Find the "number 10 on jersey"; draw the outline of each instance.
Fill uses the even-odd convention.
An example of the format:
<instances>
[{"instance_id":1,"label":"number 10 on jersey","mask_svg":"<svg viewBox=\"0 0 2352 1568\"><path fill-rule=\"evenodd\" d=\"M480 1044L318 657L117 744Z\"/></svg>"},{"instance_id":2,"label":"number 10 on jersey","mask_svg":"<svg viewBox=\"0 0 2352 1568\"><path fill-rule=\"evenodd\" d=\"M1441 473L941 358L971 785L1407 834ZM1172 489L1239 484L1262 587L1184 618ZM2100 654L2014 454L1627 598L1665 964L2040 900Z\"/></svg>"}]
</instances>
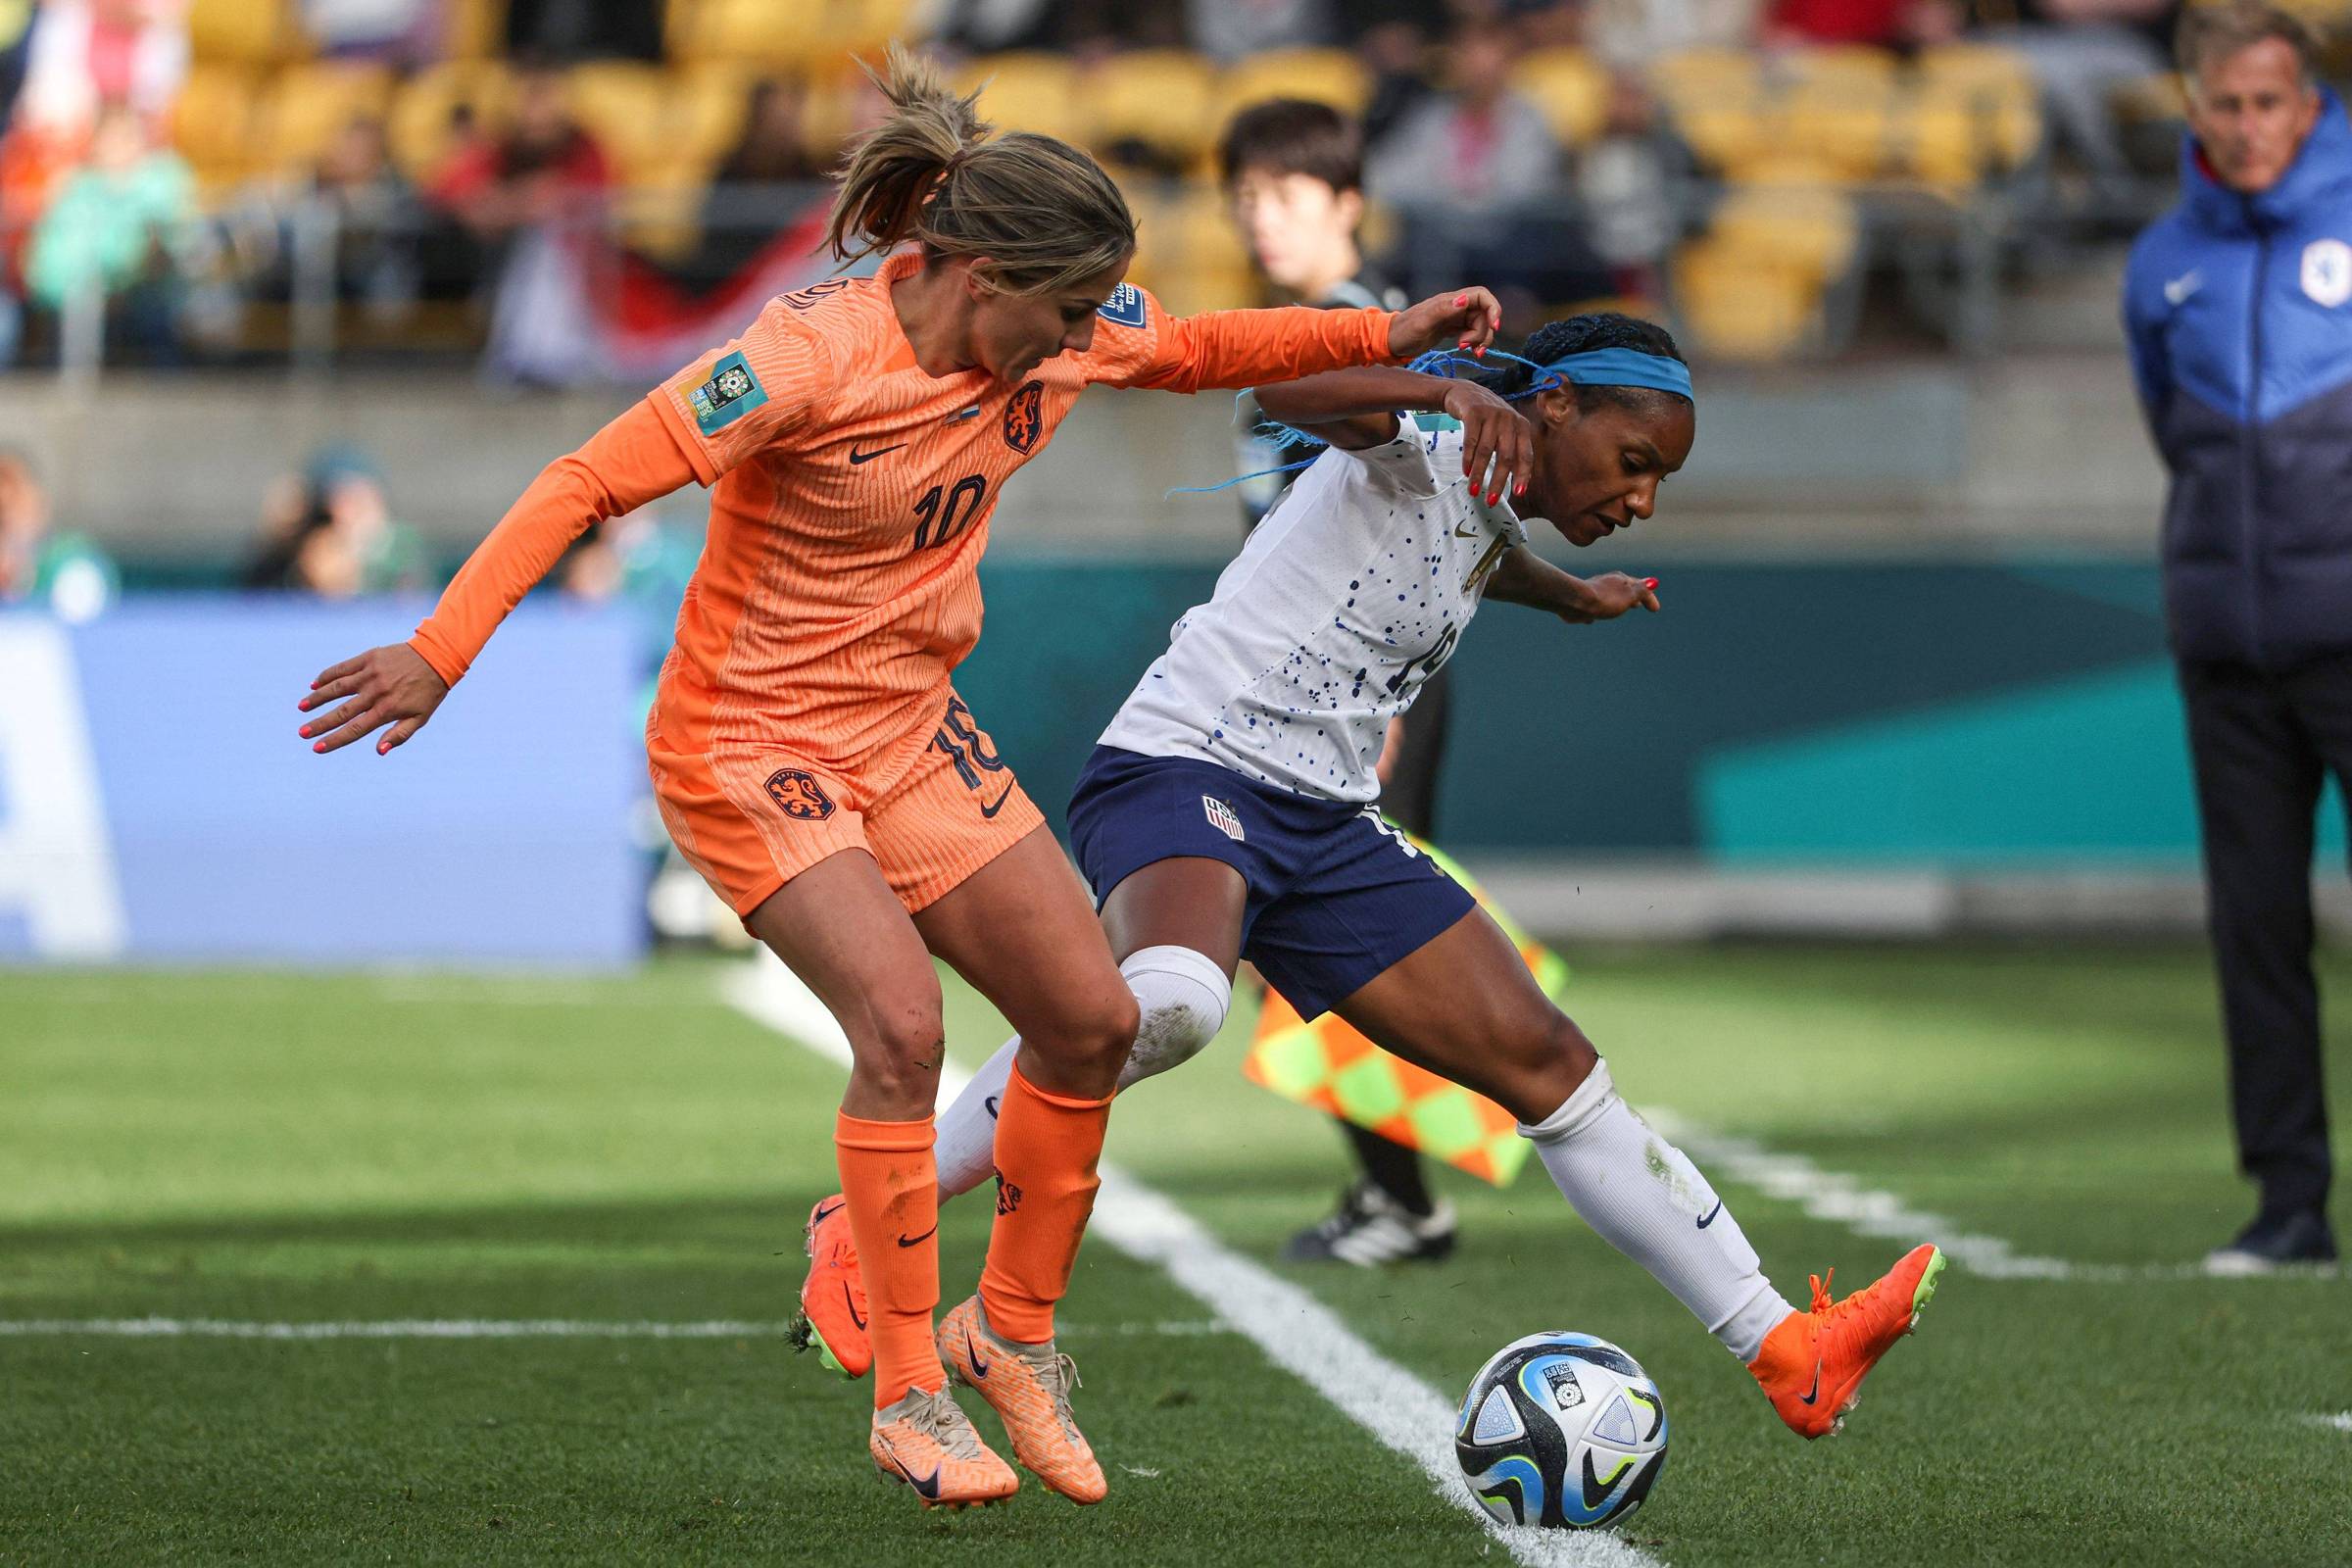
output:
<instances>
[{"instance_id":1,"label":"number 10 on jersey","mask_svg":"<svg viewBox=\"0 0 2352 1568\"><path fill-rule=\"evenodd\" d=\"M913 550L943 547L962 532L978 514L988 485L985 476L973 473L956 481L952 486L934 485L917 500L913 507L919 520L912 539Z\"/></svg>"}]
</instances>

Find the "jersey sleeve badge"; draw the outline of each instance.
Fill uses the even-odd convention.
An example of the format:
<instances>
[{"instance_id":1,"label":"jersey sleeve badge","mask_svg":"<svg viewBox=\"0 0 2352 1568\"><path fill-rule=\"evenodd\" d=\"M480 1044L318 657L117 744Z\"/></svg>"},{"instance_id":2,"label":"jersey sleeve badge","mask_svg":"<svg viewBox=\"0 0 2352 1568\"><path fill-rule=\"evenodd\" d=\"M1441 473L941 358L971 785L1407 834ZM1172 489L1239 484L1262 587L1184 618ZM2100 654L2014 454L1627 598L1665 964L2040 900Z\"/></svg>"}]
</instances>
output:
<instances>
[{"instance_id":1,"label":"jersey sleeve badge","mask_svg":"<svg viewBox=\"0 0 2352 1568\"><path fill-rule=\"evenodd\" d=\"M1149 307L1147 296L1132 283L1121 282L1098 311L1098 317L1112 323L1133 328L1142 328L1148 324Z\"/></svg>"},{"instance_id":2,"label":"jersey sleeve badge","mask_svg":"<svg viewBox=\"0 0 2352 1568\"><path fill-rule=\"evenodd\" d=\"M688 394L699 430L706 437L713 435L769 399L741 351L727 354L713 366L710 377Z\"/></svg>"}]
</instances>

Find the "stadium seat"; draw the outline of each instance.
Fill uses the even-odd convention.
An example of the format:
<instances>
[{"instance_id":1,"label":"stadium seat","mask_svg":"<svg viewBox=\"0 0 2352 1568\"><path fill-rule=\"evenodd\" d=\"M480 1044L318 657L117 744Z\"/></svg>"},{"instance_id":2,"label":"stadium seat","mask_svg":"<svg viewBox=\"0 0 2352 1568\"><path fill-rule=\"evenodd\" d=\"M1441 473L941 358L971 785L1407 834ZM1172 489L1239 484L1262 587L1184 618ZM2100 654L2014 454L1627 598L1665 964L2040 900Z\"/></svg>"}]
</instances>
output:
<instances>
[{"instance_id":1,"label":"stadium seat","mask_svg":"<svg viewBox=\"0 0 2352 1568\"><path fill-rule=\"evenodd\" d=\"M1140 143L1186 164L1204 160L1220 128L1216 77L1212 69L1201 57L1182 50L1142 50L1110 56L1082 78L1082 93L1092 122L1089 142L1098 152L1124 141Z\"/></svg>"},{"instance_id":2,"label":"stadium seat","mask_svg":"<svg viewBox=\"0 0 2352 1568\"><path fill-rule=\"evenodd\" d=\"M1139 285L1153 291L1172 314L1187 315L1208 310L1243 308L1261 303L1262 290L1246 248L1234 226L1221 193L1206 181L1189 181L1138 200L1139 249L1136 271Z\"/></svg>"},{"instance_id":3,"label":"stadium seat","mask_svg":"<svg viewBox=\"0 0 2352 1568\"><path fill-rule=\"evenodd\" d=\"M394 86L389 71L379 66L345 62L319 62L290 66L280 71L270 86L262 107L259 142L268 168L282 172L313 165L338 133L356 119L384 119Z\"/></svg>"},{"instance_id":4,"label":"stadium seat","mask_svg":"<svg viewBox=\"0 0 2352 1568\"><path fill-rule=\"evenodd\" d=\"M206 194L215 194L248 176L253 171L252 116L260 91L260 77L250 67L216 63L193 64L172 109L172 137L174 147L191 167Z\"/></svg>"},{"instance_id":5,"label":"stadium seat","mask_svg":"<svg viewBox=\"0 0 2352 1568\"><path fill-rule=\"evenodd\" d=\"M276 63L300 51L304 45L285 0L194 0L188 11L187 24L191 52L195 59L208 62L264 65Z\"/></svg>"},{"instance_id":6,"label":"stadium seat","mask_svg":"<svg viewBox=\"0 0 2352 1568\"><path fill-rule=\"evenodd\" d=\"M492 61L446 62L422 72L400 86L393 100L389 125L393 159L412 179L427 178L449 145L452 114L461 104L471 108L481 128L489 131L503 124L511 103L512 83L502 63Z\"/></svg>"},{"instance_id":7,"label":"stadium seat","mask_svg":"<svg viewBox=\"0 0 2352 1568\"><path fill-rule=\"evenodd\" d=\"M508 0L443 0L443 58L458 60L475 60L495 57L502 52Z\"/></svg>"},{"instance_id":8,"label":"stadium seat","mask_svg":"<svg viewBox=\"0 0 2352 1568\"><path fill-rule=\"evenodd\" d=\"M1684 247L1674 267L1676 316L1683 342L1704 356L1733 360L1763 361L1785 358L1808 346L1817 334L1821 291L1799 270L1766 264L1738 246L1710 237Z\"/></svg>"},{"instance_id":9,"label":"stadium seat","mask_svg":"<svg viewBox=\"0 0 2352 1568\"><path fill-rule=\"evenodd\" d=\"M980 92L979 109L983 118L1004 130L1028 130L1081 143L1087 142L1089 126L1074 71L1066 57L1041 52L1010 52L974 58L955 74L958 90Z\"/></svg>"},{"instance_id":10,"label":"stadium seat","mask_svg":"<svg viewBox=\"0 0 2352 1568\"><path fill-rule=\"evenodd\" d=\"M1649 67L1647 74L1654 91L1678 111L1730 100L1750 101L1760 92L1762 73L1757 57L1744 51L1704 49L1685 51L1664 56Z\"/></svg>"},{"instance_id":11,"label":"stadium seat","mask_svg":"<svg viewBox=\"0 0 2352 1568\"><path fill-rule=\"evenodd\" d=\"M667 115L670 86L666 74L653 67L614 62L575 66L565 76L566 101L574 119L597 139L612 162L622 181L632 183L654 165L672 160L673 134Z\"/></svg>"},{"instance_id":12,"label":"stadium seat","mask_svg":"<svg viewBox=\"0 0 2352 1568\"><path fill-rule=\"evenodd\" d=\"M2031 95L2039 90L2030 62L2013 50L1986 44L1963 43L1942 45L1923 51L1914 66L1922 85L1952 85L1984 86Z\"/></svg>"},{"instance_id":13,"label":"stadium seat","mask_svg":"<svg viewBox=\"0 0 2352 1568\"><path fill-rule=\"evenodd\" d=\"M750 67L784 68L829 74L855 55L877 59L884 45L906 30L910 0L693 0L675 6L667 29L672 58L685 62L718 62Z\"/></svg>"},{"instance_id":14,"label":"stadium seat","mask_svg":"<svg viewBox=\"0 0 2352 1568\"><path fill-rule=\"evenodd\" d=\"M1988 175L2010 172L2029 162L2041 144L2043 126L2038 96L2006 87L1964 82L1929 82L1902 108L1898 133L1904 170L1927 184L1947 189L1971 188Z\"/></svg>"},{"instance_id":15,"label":"stadium seat","mask_svg":"<svg viewBox=\"0 0 2352 1568\"><path fill-rule=\"evenodd\" d=\"M1833 189L1776 185L1735 188L1718 206L1710 220L1707 238L1764 266L1792 270L1817 287L1843 275L1856 259L1861 227L1852 201Z\"/></svg>"},{"instance_id":16,"label":"stadium seat","mask_svg":"<svg viewBox=\"0 0 2352 1568\"><path fill-rule=\"evenodd\" d=\"M1217 120L1220 130L1240 110L1250 104L1272 98L1295 98L1327 104L1350 114L1359 113L1368 101L1372 86L1365 70L1351 54L1336 49L1280 50L1248 57L1226 70L1218 84L1220 109Z\"/></svg>"},{"instance_id":17,"label":"stadium seat","mask_svg":"<svg viewBox=\"0 0 2352 1568\"><path fill-rule=\"evenodd\" d=\"M1780 150L1814 163L1843 179L1862 180L1875 176L1891 161L1896 123L1896 95L1891 84L1867 84L1863 77L1845 81L1809 80L1797 84L1781 97L1778 120Z\"/></svg>"},{"instance_id":18,"label":"stadium seat","mask_svg":"<svg viewBox=\"0 0 2352 1568\"><path fill-rule=\"evenodd\" d=\"M1778 109L1766 89L1757 60L1746 53L1727 50L1695 50L1664 57L1648 71L1650 84L1669 110L1674 125L1705 167L1730 172L1768 154L1779 140Z\"/></svg>"},{"instance_id":19,"label":"stadium seat","mask_svg":"<svg viewBox=\"0 0 2352 1568\"><path fill-rule=\"evenodd\" d=\"M1555 136L1572 147L1590 141L1599 130L1607 115L1610 87L1606 72L1581 49L1556 48L1535 51L1520 62L1513 72L1512 85L1543 111Z\"/></svg>"},{"instance_id":20,"label":"stadium seat","mask_svg":"<svg viewBox=\"0 0 2352 1568\"><path fill-rule=\"evenodd\" d=\"M716 63L706 63L670 72L666 120L679 154L714 166L733 150L743 131L754 77L736 68Z\"/></svg>"},{"instance_id":21,"label":"stadium seat","mask_svg":"<svg viewBox=\"0 0 2352 1568\"><path fill-rule=\"evenodd\" d=\"M1899 62L1890 51L1860 45L1841 45L1793 50L1773 59L1771 74L1790 85L1821 84L1865 90L1890 90L1895 84Z\"/></svg>"}]
</instances>

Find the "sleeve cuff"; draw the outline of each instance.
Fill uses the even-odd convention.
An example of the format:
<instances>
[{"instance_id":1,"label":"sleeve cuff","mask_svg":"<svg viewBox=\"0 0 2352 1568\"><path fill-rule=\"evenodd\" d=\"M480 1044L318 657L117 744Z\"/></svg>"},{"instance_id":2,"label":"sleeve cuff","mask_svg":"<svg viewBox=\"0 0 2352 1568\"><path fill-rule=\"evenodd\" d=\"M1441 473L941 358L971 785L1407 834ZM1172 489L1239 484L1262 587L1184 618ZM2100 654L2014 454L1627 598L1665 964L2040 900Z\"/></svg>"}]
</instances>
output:
<instances>
[{"instance_id":1,"label":"sleeve cuff","mask_svg":"<svg viewBox=\"0 0 2352 1568\"><path fill-rule=\"evenodd\" d=\"M454 651L445 648L426 626L421 626L407 645L419 655L447 685L453 688L468 669L468 662L457 656Z\"/></svg>"}]
</instances>

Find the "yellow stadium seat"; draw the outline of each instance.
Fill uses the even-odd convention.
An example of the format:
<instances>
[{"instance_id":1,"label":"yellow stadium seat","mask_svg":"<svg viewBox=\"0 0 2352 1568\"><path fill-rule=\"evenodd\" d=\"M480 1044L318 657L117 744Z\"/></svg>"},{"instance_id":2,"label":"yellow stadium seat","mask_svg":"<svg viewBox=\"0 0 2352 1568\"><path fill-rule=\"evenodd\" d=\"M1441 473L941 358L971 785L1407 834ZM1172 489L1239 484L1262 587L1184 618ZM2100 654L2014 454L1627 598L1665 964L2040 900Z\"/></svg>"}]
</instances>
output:
<instances>
[{"instance_id":1,"label":"yellow stadium seat","mask_svg":"<svg viewBox=\"0 0 2352 1568\"><path fill-rule=\"evenodd\" d=\"M1221 108L1217 122L1222 125L1244 107L1268 99L1289 98L1328 104L1353 116L1368 103L1372 83L1360 63L1347 51L1332 49L1278 50L1248 57L1225 71L1218 85Z\"/></svg>"},{"instance_id":2,"label":"yellow stadium seat","mask_svg":"<svg viewBox=\"0 0 2352 1568\"><path fill-rule=\"evenodd\" d=\"M1854 261L1860 241L1860 222L1852 202L1837 191L1825 188L1742 187L1728 194L1710 218L1708 237L1773 267L1789 269L1817 287L1844 274Z\"/></svg>"},{"instance_id":3,"label":"yellow stadium seat","mask_svg":"<svg viewBox=\"0 0 2352 1568\"><path fill-rule=\"evenodd\" d=\"M1209 310L1241 308L1262 303L1262 288L1221 194L1212 186L1196 180L1139 200L1139 285L1152 291L1172 314L1188 315Z\"/></svg>"},{"instance_id":4,"label":"yellow stadium seat","mask_svg":"<svg viewBox=\"0 0 2352 1568\"><path fill-rule=\"evenodd\" d=\"M1839 45L1795 50L1775 59L1773 73L1791 84L1834 84L1856 88L1892 88L1898 72L1898 61L1890 51L1862 45Z\"/></svg>"},{"instance_id":5,"label":"yellow stadium seat","mask_svg":"<svg viewBox=\"0 0 2352 1568\"><path fill-rule=\"evenodd\" d=\"M610 62L575 66L565 76L565 98L572 116L602 146L624 182L634 182L642 172L669 157L671 132L667 118L669 85L665 73L648 66Z\"/></svg>"},{"instance_id":6,"label":"yellow stadium seat","mask_svg":"<svg viewBox=\"0 0 2352 1568\"><path fill-rule=\"evenodd\" d=\"M1899 133L1903 167L1914 176L1934 186L1956 189L1974 186L1989 174L2011 172L2030 160L2039 145L2043 130L2038 98L2007 91L1933 84L1924 87L1903 109Z\"/></svg>"},{"instance_id":7,"label":"yellow stadium seat","mask_svg":"<svg viewBox=\"0 0 2352 1568\"><path fill-rule=\"evenodd\" d=\"M1675 111L1674 125L1704 167L1736 173L1758 162L1777 156L1781 124L1778 108L1757 97L1728 96L1719 103L1690 105Z\"/></svg>"},{"instance_id":8,"label":"yellow stadium seat","mask_svg":"<svg viewBox=\"0 0 2352 1568\"><path fill-rule=\"evenodd\" d=\"M980 116L1001 130L1026 130L1080 143L1087 141L1089 127L1074 70L1065 57L1041 52L1010 52L974 58L956 74L955 82L960 92L978 91Z\"/></svg>"},{"instance_id":9,"label":"yellow stadium seat","mask_svg":"<svg viewBox=\"0 0 2352 1568\"><path fill-rule=\"evenodd\" d=\"M443 51L445 59L475 60L495 57L503 51L507 0L443 0L444 9Z\"/></svg>"},{"instance_id":10,"label":"yellow stadium seat","mask_svg":"<svg viewBox=\"0 0 2352 1568\"><path fill-rule=\"evenodd\" d=\"M667 29L674 58L688 62L713 61L753 67L783 68L829 73L857 54L878 60L884 44L907 31L911 0L694 0L675 8Z\"/></svg>"},{"instance_id":11,"label":"yellow stadium seat","mask_svg":"<svg viewBox=\"0 0 2352 1568\"><path fill-rule=\"evenodd\" d=\"M329 144L355 119L383 120L393 92L391 74L383 67L346 62L320 62L290 66L280 71L266 95L261 112L261 133L257 138L270 168L289 171L313 166Z\"/></svg>"},{"instance_id":12,"label":"yellow stadium seat","mask_svg":"<svg viewBox=\"0 0 2352 1568\"><path fill-rule=\"evenodd\" d=\"M209 194L236 182L253 172L252 116L259 93L259 77L249 67L200 62L192 66L172 109L172 140Z\"/></svg>"},{"instance_id":13,"label":"yellow stadium seat","mask_svg":"<svg viewBox=\"0 0 2352 1568\"><path fill-rule=\"evenodd\" d=\"M1701 49L1667 55L1649 66L1647 76L1654 90L1677 111L1735 101L1745 104L1760 92L1762 73L1756 57L1745 51Z\"/></svg>"},{"instance_id":14,"label":"yellow stadium seat","mask_svg":"<svg viewBox=\"0 0 2352 1568\"><path fill-rule=\"evenodd\" d=\"M192 55L199 60L221 63L271 64L289 57L303 46L285 0L195 0L188 10L187 24Z\"/></svg>"},{"instance_id":15,"label":"yellow stadium seat","mask_svg":"<svg viewBox=\"0 0 2352 1568\"><path fill-rule=\"evenodd\" d=\"M1963 43L1942 45L1922 52L1914 67L1922 84L1986 86L2032 94L2038 90L2031 63L2013 50L1985 44Z\"/></svg>"},{"instance_id":16,"label":"yellow stadium seat","mask_svg":"<svg viewBox=\"0 0 2352 1568\"><path fill-rule=\"evenodd\" d=\"M412 179L427 178L450 145L452 114L462 105L470 109L480 129L493 132L504 125L512 101L512 84L502 64L492 61L448 62L421 73L397 88L388 124L394 160Z\"/></svg>"},{"instance_id":17,"label":"yellow stadium seat","mask_svg":"<svg viewBox=\"0 0 2352 1568\"><path fill-rule=\"evenodd\" d=\"M1894 94L1889 89L1815 81L1797 86L1785 95L1780 106L1778 144L1786 153L1814 162L1847 179L1866 179L1876 175L1893 159L1896 124Z\"/></svg>"},{"instance_id":18,"label":"yellow stadium seat","mask_svg":"<svg viewBox=\"0 0 2352 1568\"><path fill-rule=\"evenodd\" d=\"M1513 71L1512 84L1543 111L1555 136L1571 147L1592 140L1600 130L1608 110L1610 84L1606 72L1582 50L1557 48L1537 51L1524 58Z\"/></svg>"},{"instance_id":19,"label":"yellow stadium seat","mask_svg":"<svg viewBox=\"0 0 2352 1568\"><path fill-rule=\"evenodd\" d=\"M1798 270L1776 265L1734 244L1710 237L1685 247L1674 264L1675 301L1683 338L1704 356L1757 362L1786 358L1810 346L1818 339L1820 288Z\"/></svg>"},{"instance_id":20,"label":"yellow stadium seat","mask_svg":"<svg viewBox=\"0 0 2352 1568\"><path fill-rule=\"evenodd\" d=\"M1206 155L1219 129L1215 74L1200 57L1180 50L1141 50L1111 56L1084 77L1083 94L1092 122L1091 143L1099 150L1124 140L1137 141L1182 160L1197 161Z\"/></svg>"},{"instance_id":21,"label":"yellow stadium seat","mask_svg":"<svg viewBox=\"0 0 2352 1568\"><path fill-rule=\"evenodd\" d=\"M667 119L679 155L714 166L734 149L744 130L754 77L731 66L708 63L690 68L683 68L671 73Z\"/></svg>"}]
</instances>

